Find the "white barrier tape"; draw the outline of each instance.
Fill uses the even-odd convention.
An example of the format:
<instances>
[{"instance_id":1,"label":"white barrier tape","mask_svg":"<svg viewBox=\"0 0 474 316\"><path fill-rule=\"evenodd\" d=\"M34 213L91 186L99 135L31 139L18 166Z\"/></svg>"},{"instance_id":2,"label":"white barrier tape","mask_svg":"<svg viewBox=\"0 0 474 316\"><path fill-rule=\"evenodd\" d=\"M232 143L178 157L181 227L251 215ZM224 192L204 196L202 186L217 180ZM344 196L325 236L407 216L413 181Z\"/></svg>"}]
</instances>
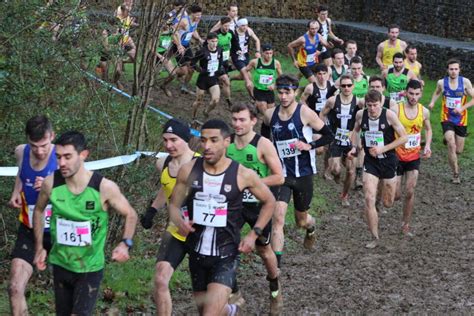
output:
<instances>
[{"instance_id":1,"label":"white barrier tape","mask_svg":"<svg viewBox=\"0 0 474 316\"><path fill-rule=\"evenodd\" d=\"M86 169L91 170L97 170L109 168L117 166L124 165L128 164L134 161L142 155L149 156L153 156L156 158L162 158L166 157L169 153L162 152L138 151L134 154L128 155L123 155L115 157L109 158L93 161L85 162ZM16 176L18 172L18 167L0 167L0 176Z\"/></svg>"}]
</instances>

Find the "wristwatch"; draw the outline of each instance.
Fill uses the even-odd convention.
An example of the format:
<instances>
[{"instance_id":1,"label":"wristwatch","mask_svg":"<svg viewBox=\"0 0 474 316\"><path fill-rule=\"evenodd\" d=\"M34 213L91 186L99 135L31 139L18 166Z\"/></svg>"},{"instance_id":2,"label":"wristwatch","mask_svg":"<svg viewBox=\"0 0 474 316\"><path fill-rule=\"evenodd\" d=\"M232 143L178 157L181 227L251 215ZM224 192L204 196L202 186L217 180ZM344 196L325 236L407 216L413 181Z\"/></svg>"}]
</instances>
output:
<instances>
[{"instance_id":1,"label":"wristwatch","mask_svg":"<svg viewBox=\"0 0 474 316\"><path fill-rule=\"evenodd\" d=\"M259 238L260 237L263 235L263 230L260 228L255 226L254 228L253 226L253 230Z\"/></svg>"},{"instance_id":2,"label":"wristwatch","mask_svg":"<svg viewBox=\"0 0 474 316\"><path fill-rule=\"evenodd\" d=\"M130 250L133 246L133 241L134 240L130 239L124 238L126 239L122 239L122 241Z\"/></svg>"}]
</instances>

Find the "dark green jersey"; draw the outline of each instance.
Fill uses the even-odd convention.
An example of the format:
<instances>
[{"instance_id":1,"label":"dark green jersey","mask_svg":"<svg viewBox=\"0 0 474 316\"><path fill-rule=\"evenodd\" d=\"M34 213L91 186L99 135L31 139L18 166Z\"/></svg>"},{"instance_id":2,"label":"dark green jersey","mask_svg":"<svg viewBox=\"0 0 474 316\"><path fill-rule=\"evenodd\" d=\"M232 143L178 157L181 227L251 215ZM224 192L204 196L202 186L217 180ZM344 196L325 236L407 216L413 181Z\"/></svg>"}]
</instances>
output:
<instances>
[{"instance_id":1,"label":"dark green jersey","mask_svg":"<svg viewBox=\"0 0 474 316\"><path fill-rule=\"evenodd\" d=\"M222 48L223 54L223 60L224 62L228 60L229 60L231 47L232 34L230 31L226 33L221 33L223 32L219 30L217 33L218 37L218 47Z\"/></svg>"},{"instance_id":2,"label":"dark green jersey","mask_svg":"<svg viewBox=\"0 0 474 316\"><path fill-rule=\"evenodd\" d=\"M259 90L268 91L268 87L275 82L277 77L277 73L275 65L275 61L274 57L269 64L264 64L262 59L258 58L257 64L255 69L253 72L253 78L252 76L254 87Z\"/></svg>"},{"instance_id":3,"label":"dark green jersey","mask_svg":"<svg viewBox=\"0 0 474 316\"><path fill-rule=\"evenodd\" d=\"M172 33L163 33L165 34L160 34L159 38L159 42L157 48L157 52L162 55L168 50L172 43Z\"/></svg>"},{"instance_id":4,"label":"dark green jersey","mask_svg":"<svg viewBox=\"0 0 474 316\"><path fill-rule=\"evenodd\" d=\"M104 249L108 226L108 214L102 207L100 195L100 184L103 178L100 174L94 172L87 186L82 193L76 195L70 192L59 170L54 173L54 182L50 198L52 206L51 227L50 229L53 246L49 255L49 263L60 266L67 270L78 273L94 272L103 269L105 264Z\"/></svg>"}]
</instances>

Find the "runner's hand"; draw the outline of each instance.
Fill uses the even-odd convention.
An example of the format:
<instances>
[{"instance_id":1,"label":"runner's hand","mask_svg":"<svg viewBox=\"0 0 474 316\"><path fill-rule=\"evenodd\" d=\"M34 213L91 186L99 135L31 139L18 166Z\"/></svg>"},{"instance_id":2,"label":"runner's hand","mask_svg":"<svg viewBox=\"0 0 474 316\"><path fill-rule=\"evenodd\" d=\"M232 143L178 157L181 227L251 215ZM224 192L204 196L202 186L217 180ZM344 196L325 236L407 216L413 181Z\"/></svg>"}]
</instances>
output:
<instances>
[{"instance_id":1,"label":"runner's hand","mask_svg":"<svg viewBox=\"0 0 474 316\"><path fill-rule=\"evenodd\" d=\"M375 158L379 155L383 153L382 149L384 148L381 147L371 147L370 149L369 147L369 152L371 156Z\"/></svg>"},{"instance_id":2,"label":"runner's hand","mask_svg":"<svg viewBox=\"0 0 474 316\"><path fill-rule=\"evenodd\" d=\"M423 156L424 159L426 159L430 158L432 153L430 147L426 146L425 145Z\"/></svg>"},{"instance_id":3,"label":"runner's hand","mask_svg":"<svg viewBox=\"0 0 474 316\"><path fill-rule=\"evenodd\" d=\"M21 194L18 192L14 192L11 197L8 203L9 206L13 208L21 208L22 204L21 198Z\"/></svg>"},{"instance_id":4,"label":"runner's hand","mask_svg":"<svg viewBox=\"0 0 474 316\"><path fill-rule=\"evenodd\" d=\"M461 115L464 110L461 108L454 108L453 111L455 114L460 115Z\"/></svg>"},{"instance_id":5,"label":"runner's hand","mask_svg":"<svg viewBox=\"0 0 474 316\"><path fill-rule=\"evenodd\" d=\"M44 178L39 176L38 175L35 179L35 181L33 187L35 190L36 191L40 191L42 184L44 180Z\"/></svg>"},{"instance_id":6,"label":"runner's hand","mask_svg":"<svg viewBox=\"0 0 474 316\"><path fill-rule=\"evenodd\" d=\"M310 144L303 142L298 140L295 144L296 148L301 151L308 151L312 149Z\"/></svg>"},{"instance_id":7,"label":"runner's hand","mask_svg":"<svg viewBox=\"0 0 474 316\"><path fill-rule=\"evenodd\" d=\"M297 69L299 69L298 61L296 60L295 61L294 59L293 64Z\"/></svg>"},{"instance_id":8,"label":"runner's hand","mask_svg":"<svg viewBox=\"0 0 474 316\"><path fill-rule=\"evenodd\" d=\"M347 158L351 160L357 157L357 147L352 147L352 149L348 152L347 157Z\"/></svg>"},{"instance_id":9,"label":"runner's hand","mask_svg":"<svg viewBox=\"0 0 474 316\"><path fill-rule=\"evenodd\" d=\"M33 263L37 268L39 271L43 271L45 270L47 266L46 262L47 254L46 250L43 247L35 252L35 255Z\"/></svg>"},{"instance_id":10,"label":"runner's hand","mask_svg":"<svg viewBox=\"0 0 474 316\"><path fill-rule=\"evenodd\" d=\"M178 229L178 233L182 236L186 237L189 233L193 232L196 230L191 226L193 225L193 221L185 221L183 220L179 226Z\"/></svg>"},{"instance_id":11,"label":"runner's hand","mask_svg":"<svg viewBox=\"0 0 474 316\"><path fill-rule=\"evenodd\" d=\"M129 249L127 245L123 242L120 242L118 246L113 250L112 255L112 260L119 262L124 262L128 260L129 260Z\"/></svg>"},{"instance_id":12,"label":"runner's hand","mask_svg":"<svg viewBox=\"0 0 474 316\"><path fill-rule=\"evenodd\" d=\"M257 235L252 231L240 242L239 247L239 251L243 253L248 253L252 252L255 247L255 243Z\"/></svg>"}]
</instances>

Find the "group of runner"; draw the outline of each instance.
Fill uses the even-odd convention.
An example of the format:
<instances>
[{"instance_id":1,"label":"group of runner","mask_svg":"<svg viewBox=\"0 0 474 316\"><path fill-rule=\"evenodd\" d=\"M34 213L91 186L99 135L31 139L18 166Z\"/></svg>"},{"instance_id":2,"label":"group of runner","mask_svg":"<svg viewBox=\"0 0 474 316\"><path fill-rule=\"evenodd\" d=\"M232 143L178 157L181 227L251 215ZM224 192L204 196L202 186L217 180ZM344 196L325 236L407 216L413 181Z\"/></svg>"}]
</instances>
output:
<instances>
[{"instance_id":1,"label":"group of runner","mask_svg":"<svg viewBox=\"0 0 474 316\"><path fill-rule=\"evenodd\" d=\"M281 64L274 58L272 44L261 44L246 18L239 18L237 4L228 5L228 15L220 19L203 41L196 30L203 11L196 3L187 8L185 1L176 0L160 40L157 57L170 74L161 87L164 93L172 95L166 86L177 77L182 82L181 91L190 92L189 82L195 69L199 72L192 118L198 117L206 90L211 94L211 104L202 112L206 119L219 102L221 86L225 96L232 128L221 119L209 119L201 126L201 154L190 149L191 134L187 123L172 118L163 127L162 136L167 156L157 160L161 186L155 198L141 218L142 227L149 230L158 211L166 206L170 220L159 247L155 271L153 295L158 315L171 315L172 305L169 284L172 274L188 254L194 298L201 314L237 315L244 300L237 284L239 253L249 253L255 246L266 268L271 316L281 314L283 306L282 286L279 279L284 247L284 225L289 202L293 197L295 224L305 231L304 248L313 250L316 233L315 218L310 214L317 153L325 155L324 177L339 182L346 168L340 198L343 206L350 206L350 191L361 182L365 199L365 217L372 237L365 246L372 249L379 243L378 218L381 206L389 207L404 195L401 231L408 236L413 236L410 224L421 157L431 157L432 131L429 112L442 94L442 126L454 183L461 183L457 154L462 153L467 130L467 109L474 104L474 90L469 79L460 76L460 61L453 59L447 62L447 76L439 81L428 108L420 104L423 88L416 48L398 39L400 28L394 24L388 28L388 39L378 45L376 59L382 74L369 77L364 73L362 58L357 55L357 43L351 40L344 41L333 33L327 6L319 6L316 20L309 22L307 33L288 44L288 52L302 76L310 82L301 90L297 76L282 73ZM104 249L110 209L125 217L122 240L113 251L111 259L121 262L128 260L137 219L137 215L115 183L83 167L89 153L84 135L73 130L55 138L51 122L44 116L35 116L26 123L27 144L18 146L15 152L19 170L9 205L20 209L18 237L13 251L9 290L12 315L27 314L25 291L35 265L40 270L45 270L47 261L53 268L56 314L63 315L93 313L105 263ZM129 1L120 6L116 13L122 23L120 40L126 45L128 58L135 59L133 40L128 32L135 22L129 15L133 3ZM253 102L231 103L230 79L243 79ZM192 54L191 39L197 40L202 47L196 54ZM255 59L250 59L249 38L255 41ZM250 232L241 240L241 229L246 222L251 226ZM254 130L260 118L262 127L260 135ZM229 77L231 69L237 69L239 74ZM334 47L334 43L345 46L345 51ZM275 107L275 91L279 102ZM177 67L170 60L176 58Z\"/></svg>"}]
</instances>

